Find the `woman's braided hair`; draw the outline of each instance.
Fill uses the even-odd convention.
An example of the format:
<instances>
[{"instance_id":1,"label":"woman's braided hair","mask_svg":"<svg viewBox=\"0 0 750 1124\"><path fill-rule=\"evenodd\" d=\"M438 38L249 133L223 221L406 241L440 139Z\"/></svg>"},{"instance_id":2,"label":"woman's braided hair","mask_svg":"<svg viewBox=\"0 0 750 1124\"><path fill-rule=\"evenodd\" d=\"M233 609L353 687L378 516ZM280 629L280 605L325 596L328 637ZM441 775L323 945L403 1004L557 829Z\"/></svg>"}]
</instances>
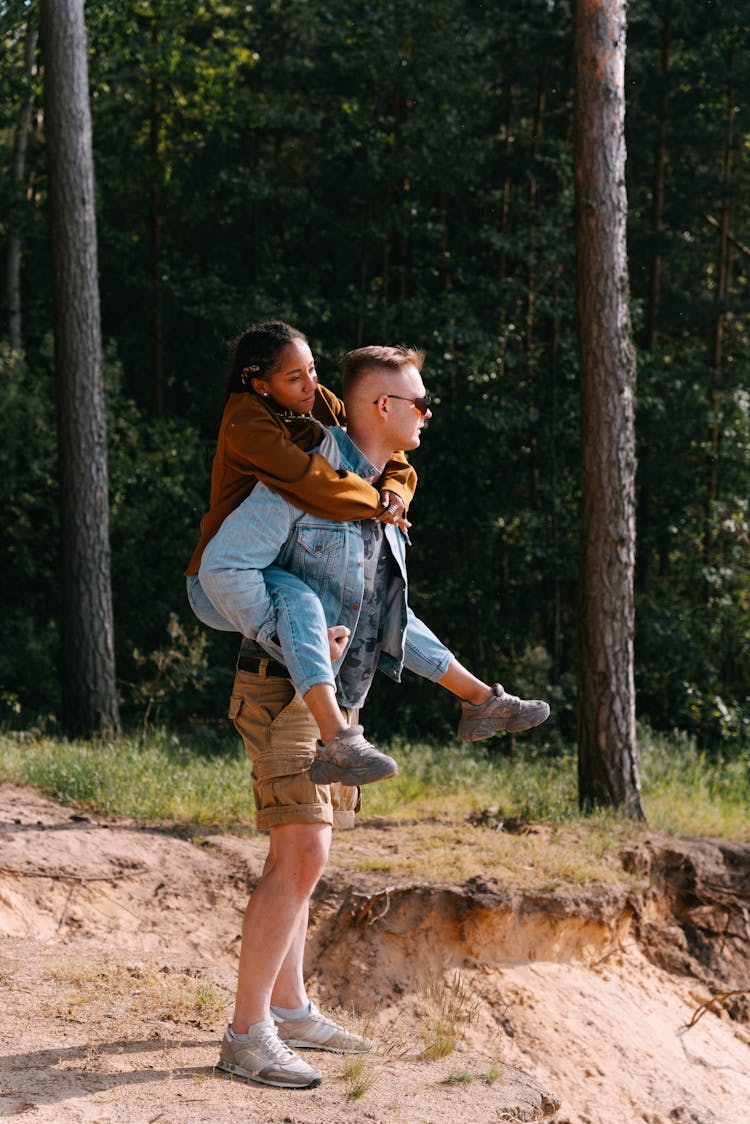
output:
<instances>
[{"instance_id":1,"label":"woman's braided hair","mask_svg":"<svg viewBox=\"0 0 750 1124\"><path fill-rule=\"evenodd\" d=\"M233 341L227 389L227 395L238 392L253 392L252 378L269 378L273 372L281 353L288 344L295 340L308 341L303 333L283 321L268 321L251 326Z\"/></svg>"}]
</instances>

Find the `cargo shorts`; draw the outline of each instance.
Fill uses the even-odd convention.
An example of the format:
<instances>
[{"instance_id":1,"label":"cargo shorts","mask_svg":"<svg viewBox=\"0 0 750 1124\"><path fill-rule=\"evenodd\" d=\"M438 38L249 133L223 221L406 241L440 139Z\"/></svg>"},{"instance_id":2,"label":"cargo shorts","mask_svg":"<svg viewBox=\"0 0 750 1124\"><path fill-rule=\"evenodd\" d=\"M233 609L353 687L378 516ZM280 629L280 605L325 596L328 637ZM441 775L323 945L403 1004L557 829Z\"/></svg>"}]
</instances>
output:
<instances>
[{"instance_id":1,"label":"cargo shorts","mask_svg":"<svg viewBox=\"0 0 750 1124\"><path fill-rule=\"evenodd\" d=\"M339 784L317 785L310 779L309 768L315 755L318 728L303 699L289 679L267 676L263 669L258 673L237 670L229 707L229 714L252 762L252 775L257 827L260 831L287 824L324 823L339 828L353 828L356 811L360 809L360 792L358 788ZM358 711L342 708L350 723L356 722Z\"/></svg>"}]
</instances>

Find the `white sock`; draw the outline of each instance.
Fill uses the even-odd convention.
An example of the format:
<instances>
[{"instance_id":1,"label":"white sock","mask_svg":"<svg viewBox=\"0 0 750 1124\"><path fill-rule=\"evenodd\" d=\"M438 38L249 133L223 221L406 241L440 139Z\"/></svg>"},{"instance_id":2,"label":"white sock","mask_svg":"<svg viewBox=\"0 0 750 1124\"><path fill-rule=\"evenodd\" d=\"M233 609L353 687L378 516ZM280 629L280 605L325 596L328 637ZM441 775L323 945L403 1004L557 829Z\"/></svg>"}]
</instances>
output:
<instances>
[{"instance_id":1,"label":"white sock","mask_svg":"<svg viewBox=\"0 0 750 1124\"><path fill-rule=\"evenodd\" d=\"M309 1001L302 1006L292 1009L283 1008L275 1005L271 1005L271 1014L278 1020L286 1020L299 1021L307 1017L311 1011L311 1002Z\"/></svg>"},{"instance_id":2,"label":"white sock","mask_svg":"<svg viewBox=\"0 0 750 1124\"><path fill-rule=\"evenodd\" d=\"M239 1042L247 1042L250 1038L250 1033L256 1026L267 1025L267 1020L263 1020L260 1022L249 1026L247 1033L239 1033L235 1031L231 1023L229 1023L228 1029L231 1038Z\"/></svg>"}]
</instances>

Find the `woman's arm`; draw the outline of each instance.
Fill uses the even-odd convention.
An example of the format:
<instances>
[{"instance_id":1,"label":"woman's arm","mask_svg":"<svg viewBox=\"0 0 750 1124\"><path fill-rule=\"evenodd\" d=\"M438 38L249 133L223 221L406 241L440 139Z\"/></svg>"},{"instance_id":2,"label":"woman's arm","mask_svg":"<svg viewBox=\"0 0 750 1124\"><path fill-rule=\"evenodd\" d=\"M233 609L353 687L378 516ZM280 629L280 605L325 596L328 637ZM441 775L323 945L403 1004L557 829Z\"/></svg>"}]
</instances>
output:
<instances>
[{"instance_id":1,"label":"woman's arm","mask_svg":"<svg viewBox=\"0 0 750 1124\"><path fill-rule=\"evenodd\" d=\"M396 452L386 466L378 484L381 497L386 493L390 493L401 500L405 514L415 493L417 481L417 473L409 463L404 452ZM346 425L346 414L343 401L327 388L319 384L316 416L325 424Z\"/></svg>"},{"instance_id":2,"label":"woman's arm","mask_svg":"<svg viewBox=\"0 0 750 1124\"><path fill-rule=\"evenodd\" d=\"M318 444L323 431L319 423L302 419L293 423L295 430L294 435L283 420L259 399L245 394L243 400L235 404L233 415L228 419L225 432L227 468L237 475L254 475L274 491L297 507L319 517L342 521L370 518L382 510L378 491L355 473L343 469L337 470L320 454L306 452L305 448Z\"/></svg>"}]
</instances>

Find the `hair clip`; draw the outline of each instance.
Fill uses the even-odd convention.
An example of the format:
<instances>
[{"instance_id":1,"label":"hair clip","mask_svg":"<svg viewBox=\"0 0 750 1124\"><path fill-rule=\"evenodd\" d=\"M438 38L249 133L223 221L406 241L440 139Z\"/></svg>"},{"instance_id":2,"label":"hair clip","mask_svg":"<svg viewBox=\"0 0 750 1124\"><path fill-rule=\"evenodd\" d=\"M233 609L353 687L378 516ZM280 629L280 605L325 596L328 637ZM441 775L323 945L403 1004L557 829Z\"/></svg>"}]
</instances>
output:
<instances>
[{"instance_id":1,"label":"hair clip","mask_svg":"<svg viewBox=\"0 0 750 1124\"><path fill-rule=\"evenodd\" d=\"M252 364L245 367L240 374L240 380L243 386L247 386L250 380L260 369L257 364Z\"/></svg>"}]
</instances>

